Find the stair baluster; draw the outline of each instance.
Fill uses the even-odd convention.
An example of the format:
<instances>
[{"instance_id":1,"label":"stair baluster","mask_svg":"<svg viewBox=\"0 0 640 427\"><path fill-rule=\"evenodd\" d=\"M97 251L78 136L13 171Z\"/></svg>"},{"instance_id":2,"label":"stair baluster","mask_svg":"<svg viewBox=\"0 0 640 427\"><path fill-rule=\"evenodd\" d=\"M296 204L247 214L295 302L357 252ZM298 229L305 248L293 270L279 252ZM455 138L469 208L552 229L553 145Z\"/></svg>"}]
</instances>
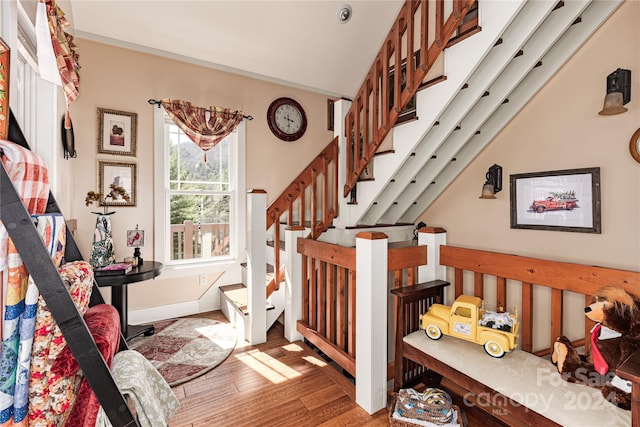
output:
<instances>
[{"instance_id":1,"label":"stair baluster","mask_svg":"<svg viewBox=\"0 0 640 427\"><path fill-rule=\"evenodd\" d=\"M360 176L391 129L396 124L400 114L412 98L435 61L443 51L458 29L467 13L474 8L475 0L452 0L452 10L445 22L444 15L444 0L436 0L433 18L430 13L429 1L406 0L396 20L363 83L345 119L347 144L347 173L343 196L347 197L356 184ZM420 9L420 32L419 43L420 61L418 65L407 59L414 56L415 17ZM435 22L435 38L429 46L429 22ZM391 57L394 63L393 68L397 69L393 76L393 99L390 98ZM404 60L407 74L403 80L401 71ZM370 106L374 111L370 116Z\"/></svg>"},{"instance_id":2,"label":"stair baluster","mask_svg":"<svg viewBox=\"0 0 640 427\"><path fill-rule=\"evenodd\" d=\"M402 110L412 98L430 69L460 26L467 12L475 7L476 0L406 0L361 87L345 119L348 150L346 154L347 172L344 194L345 198L353 189L359 177L390 130L395 125ZM267 209L267 230L273 226L274 266L274 277L267 285L267 299L277 289L284 275L280 259L281 242L280 221L285 214L287 226L301 225L310 229L309 237L316 239L327 230L338 213L338 138L336 137L299 175ZM418 44L419 62L406 60L406 77L398 70L390 81L392 57L395 69L408 57L413 57L416 48L414 38L419 30ZM444 15L444 1L452 1L451 12L445 22ZM429 25L435 22L435 35L429 46ZM420 29L416 28L415 20L419 11ZM294 217L296 203L298 207L298 222ZM393 100L390 95L392 91L391 84L393 84ZM307 213L307 203L311 209ZM322 193L318 195L319 187Z\"/></svg>"},{"instance_id":3,"label":"stair baluster","mask_svg":"<svg viewBox=\"0 0 640 427\"><path fill-rule=\"evenodd\" d=\"M271 203L267 210L267 230L273 226L274 244L274 277L267 286L267 298L279 288L279 284L284 277L284 272L280 263L281 240L280 223L282 215L287 215L287 226L300 225L311 229L310 236L314 239L327 230L338 213L338 138L334 138L323 150L292 182L278 198ZM310 225L306 224L306 197L310 197ZM294 217L296 202L299 207L297 225ZM322 187L322 196L318 197L318 186Z\"/></svg>"}]
</instances>

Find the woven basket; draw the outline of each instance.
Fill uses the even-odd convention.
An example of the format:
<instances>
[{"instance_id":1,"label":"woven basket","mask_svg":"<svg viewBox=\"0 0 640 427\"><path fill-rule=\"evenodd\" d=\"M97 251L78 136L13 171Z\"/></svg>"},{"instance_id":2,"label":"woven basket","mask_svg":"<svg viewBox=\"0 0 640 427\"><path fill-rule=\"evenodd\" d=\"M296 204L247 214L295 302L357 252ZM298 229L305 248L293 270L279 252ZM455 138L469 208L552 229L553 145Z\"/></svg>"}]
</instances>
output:
<instances>
[{"instance_id":1,"label":"woven basket","mask_svg":"<svg viewBox=\"0 0 640 427\"><path fill-rule=\"evenodd\" d=\"M390 405L388 412L388 415L391 427L413 427L420 426L420 424L408 422L394 418L393 415L398 397L398 393L393 393ZM462 415L460 409L457 405L451 405L451 407L457 415L457 423L462 427L466 427L463 421Z\"/></svg>"}]
</instances>

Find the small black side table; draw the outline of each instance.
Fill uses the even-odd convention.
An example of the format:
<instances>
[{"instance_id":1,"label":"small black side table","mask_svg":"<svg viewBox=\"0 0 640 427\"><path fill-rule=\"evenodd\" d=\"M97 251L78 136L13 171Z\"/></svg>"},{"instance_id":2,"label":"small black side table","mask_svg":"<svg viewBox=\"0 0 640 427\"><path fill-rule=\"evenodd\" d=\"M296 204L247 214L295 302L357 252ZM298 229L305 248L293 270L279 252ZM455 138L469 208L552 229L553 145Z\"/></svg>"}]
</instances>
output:
<instances>
[{"instance_id":1,"label":"small black side table","mask_svg":"<svg viewBox=\"0 0 640 427\"><path fill-rule=\"evenodd\" d=\"M114 274L102 275L96 271L95 276L95 280L99 287L111 286L111 303L116 309L120 316L121 330L125 340L128 340L142 334L147 335L152 335L154 331L153 325L128 325L128 284L148 280L158 276L164 266L163 263L147 260L140 266L132 268L132 270L124 274Z\"/></svg>"}]
</instances>

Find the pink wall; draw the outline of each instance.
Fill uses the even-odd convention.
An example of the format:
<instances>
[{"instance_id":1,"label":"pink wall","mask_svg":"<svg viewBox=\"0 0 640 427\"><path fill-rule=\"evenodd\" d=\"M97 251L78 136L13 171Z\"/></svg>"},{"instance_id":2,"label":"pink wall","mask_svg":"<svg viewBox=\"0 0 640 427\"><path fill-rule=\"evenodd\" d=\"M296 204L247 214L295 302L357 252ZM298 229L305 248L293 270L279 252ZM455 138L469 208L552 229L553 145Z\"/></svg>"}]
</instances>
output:
<instances>
[{"instance_id":1,"label":"pink wall","mask_svg":"<svg viewBox=\"0 0 640 427\"><path fill-rule=\"evenodd\" d=\"M98 190L97 160L136 161L138 170L137 207L118 208L112 218L117 258L121 259L132 251L125 246L125 230L138 225L147 231L148 239L143 251L147 258L152 258L154 214L154 186L153 107L146 102L151 98L160 99L166 97L187 100L202 106L216 105L242 110L256 119L246 122L246 188L259 188L267 191L269 200L273 200L290 182L332 139L332 132L327 131L327 96L174 60L86 40L77 41L82 66L81 75L81 95L72 106L78 158L63 165L69 169L61 171L64 181L73 183L68 193L57 196L73 208L68 216L78 218L78 243L85 257L89 256L95 217L90 213L95 207L85 207L83 202L87 190ZM97 107L137 113L138 121L137 158L97 154ZM132 287L130 307L147 307L197 299L204 291L198 284L198 277L187 275L178 281L174 279L159 279L151 283ZM287 143L277 139L269 130L266 120L266 111L271 101L283 95L296 99L305 108L308 121L307 132L299 141ZM213 278L221 272L212 269L209 279ZM153 293L148 291L153 285Z\"/></svg>"},{"instance_id":2,"label":"pink wall","mask_svg":"<svg viewBox=\"0 0 640 427\"><path fill-rule=\"evenodd\" d=\"M636 74L640 69L640 2L627 1L558 73L551 81L467 168L420 218L431 226L441 226L448 230L450 244L560 260L640 270L640 166L628 153L629 138L640 125L639 93L640 79ZM101 107L138 113L138 207L120 208L112 220L117 235L138 222L143 229L153 230L153 132L152 108L146 99L169 97L189 100L199 105L218 105L240 109L256 118L247 124L247 188L264 188L271 201L290 181L332 138L326 128L326 96L86 40L78 40L82 64L82 94L72 108L79 159L65 163L70 169L61 172L73 183L68 194L56 196L73 208L69 215L78 218L78 239L83 253L88 256L94 219L83 203L85 192L97 187L96 108ZM602 199L602 234L591 234L509 229L509 174L589 167L601 167ZM185 276L179 280L166 278L131 288L130 307L136 309L197 299L202 293L196 276ZM308 133L297 143L285 143L277 140L269 131L265 118L268 103L280 96L294 97L305 107L309 121ZM632 100L627 113L603 118L596 113L602 108L606 75L619 67L633 70ZM503 189L496 200L478 200L486 171L494 162L504 167ZM121 241L116 241L119 258L129 251ZM101 155L100 159L129 160Z\"/></svg>"}]
</instances>

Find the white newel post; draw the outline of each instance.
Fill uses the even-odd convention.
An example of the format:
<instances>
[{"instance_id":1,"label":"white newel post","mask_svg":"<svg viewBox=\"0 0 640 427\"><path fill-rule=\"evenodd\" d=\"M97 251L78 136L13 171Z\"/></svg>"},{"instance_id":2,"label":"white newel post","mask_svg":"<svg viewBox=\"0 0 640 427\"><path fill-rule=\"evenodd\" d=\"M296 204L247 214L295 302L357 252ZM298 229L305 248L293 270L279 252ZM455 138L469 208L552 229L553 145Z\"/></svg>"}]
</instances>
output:
<instances>
[{"instance_id":1,"label":"white newel post","mask_svg":"<svg viewBox=\"0 0 640 427\"><path fill-rule=\"evenodd\" d=\"M286 250L284 263L286 272L285 279L285 297L284 320L284 336L290 342L303 339L303 337L297 330L297 321L302 318L302 256L297 250L297 239L304 237L305 229L303 226L289 226L285 231L285 246Z\"/></svg>"},{"instance_id":2,"label":"white newel post","mask_svg":"<svg viewBox=\"0 0 640 427\"><path fill-rule=\"evenodd\" d=\"M252 345L266 342L266 240L266 209L267 193L263 190L253 189L248 191L247 203L247 300L249 315L249 326L245 332L245 339Z\"/></svg>"},{"instance_id":3,"label":"white newel post","mask_svg":"<svg viewBox=\"0 0 640 427\"><path fill-rule=\"evenodd\" d=\"M371 414L385 407L387 398L387 340L388 258L388 238L384 233L374 232L361 232L356 235L356 403Z\"/></svg>"},{"instance_id":4,"label":"white newel post","mask_svg":"<svg viewBox=\"0 0 640 427\"><path fill-rule=\"evenodd\" d=\"M446 230L440 228L426 227L418 230L418 245L427 245L427 264L418 267L418 278L419 282L425 282L435 280L447 280L446 267L440 264L440 245L446 245Z\"/></svg>"}]
</instances>

